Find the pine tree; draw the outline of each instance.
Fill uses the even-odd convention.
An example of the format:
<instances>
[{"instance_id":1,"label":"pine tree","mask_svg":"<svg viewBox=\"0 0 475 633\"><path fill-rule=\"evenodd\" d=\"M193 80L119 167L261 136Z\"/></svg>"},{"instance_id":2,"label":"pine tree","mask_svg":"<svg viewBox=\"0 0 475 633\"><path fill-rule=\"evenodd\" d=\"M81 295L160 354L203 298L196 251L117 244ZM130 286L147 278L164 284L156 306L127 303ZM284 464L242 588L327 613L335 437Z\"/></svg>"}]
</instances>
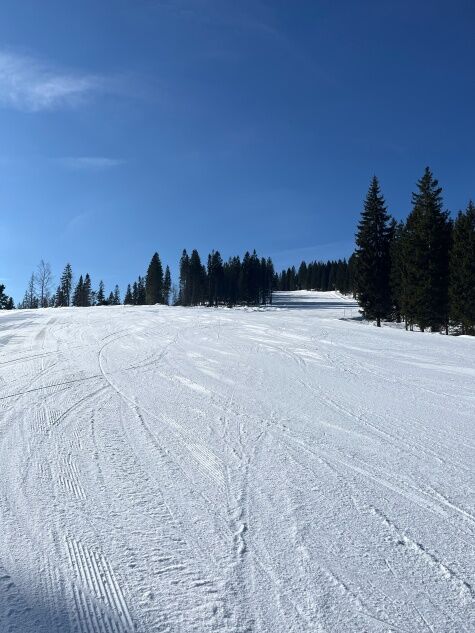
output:
<instances>
[{"instance_id":1,"label":"pine tree","mask_svg":"<svg viewBox=\"0 0 475 633\"><path fill-rule=\"evenodd\" d=\"M190 262L189 257L186 250L184 249L180 260L179 269L179 304L185 306L190 305L190 290L189 267Z\"/></svg>"},{"instance_id":2,"label":"pine tree","mask_svg":"<svg viewBox=\"0 0 475 633\"><path fill-rule=\"evenodd\" d=\"M72 302L73 306L78 307L79 307L83 306L83 302L84 282L83 277L81 274L74 291L73 296Z\"/></svg>"},{"instance_id":3,"label":"pine tree","mask_svg":"<svg viewBox=\"0 0 475 633\"><path fill-rule=\"evenodd\" d=\"M390 286L389 282L390 266L390 217L387 212L384 198L381 193L378 179L374 176L368 190L356 235L356 295L359 303L363 310L366 319L375 319L379 328L381 324L381 320L389 316L391 311Z\"/></svg>"},{"instance_id":4,"label":"pine tree","mask_svg":"<svg viewBox=\"0 0 475 633\"><path fill-rule=\"evenodd\" d=\"M163 303L163 268L157 251L153 256L149 265L147 272L145 284L146 300L147 305L153 305L159 303Z\"/></svg>"},{"instance_id":5,"label":"pine tree","mask_svg":"<svg viewBox=\"0 0 475 633\"><path fill-rule=\"evenodd\" d=\"M470 201L465 213L459 212L454 224L453 239L450 260L450 316L453 323L461 328L461 333L475 335L475 205Z\"/></svg>"},{"instance_id":6,"label":"pine tree","mask_svg":"<svg viewBox=\"0 0 475 633\"><path fill-rule=\"evenodd\" d=\"M189 277L189 297L190 305L199 305L203 302L204 298L205 277L206 273L201 263L201 260L198 252L195 248L191 254L189 261L188 275Z\"/></svg>"},{"instance_id":7,"label":"pine tree","mask_svg":"<svg viewBox=\"0 0 475 633\"><path fill-rule=\"evenodd\" d=\"M89 273L86 273L84 280L83 290L82 297L82 304L84 307L88 307L92 305L92 294L91 281Z\"/></svg>"},{"instance_id":8,"label":"pine tree","mask_svg":"<svg viewBox=\"0 0 475 633\"><path fill-rule=\"evenodd\" d=\"M60 305L69 306L71 301L72 285L73 275L71 265L67 263L61 277L61 294L63 303Z\"/></svg>"},{"instance_id":9,"label":"pine tree","mask_svg":"<svg viewBox=\"0 0 475 633\"><path fill-rule=\"evenodd\" d=\"M224 275L223 262L219 251L213 251L208 257L207 277L208 283L208 304L211 306L217 306L223 299L223 287Z\"/></svg>"},{"instance_id":10,"label":"pine tree","mask_svg":"<svg viewBox=\"0 0 475 633\"><path fill-rule=\"evenodd\" d=\"M105 290L104 281L100 280L98 289L96 297L96 301L97 305L101 306L104 305L105 301Z\"/></svg>"},{"instance_id":11,"label":"pine tree","mask_svg":"<svg viewBox=\"0 0 475 633\"><path fill-rule=\"evenodd\" d=\"M402 307L405 301L404 270L403 245L405 226L402 221L392 226L392 236L390 246L390 281L391 297L393 317L397 323L401 323L402 313Z\"/></svg>"},{"instance_id":12,"label":"pine tree","mask_svg":"<svg viewBox=\"0 0 475 633\"><path fill-rule=\"evenodd\" d=\"M137 282L137 304L140 305L145 305L146 303L146 292L145 283L143 277L139 276Z\"/></svg>"},{"instance_id":13,"label":"pine tree","mask_svg":"<svg viewBox=\"0 0 475 633\"><path fill-rule=\"evenodd\" d=\"M5 285L1 284L0 285L0 310L10 310L14 308L14 306L13 299L5 294L4 289L5 291Z\"/></svg>"},{"instance_id":14,"label":"pine tree","mask_svg":"<svg viewBox=\"0 0 475 633\"><path fill-rule=\"evenodd\" d=\"M407 219L402 248L404 264L404 295L402 309L411 327L416 323L422 331L429 327L434 331L439 331L443 325L448 332L448 289L449 255L451 236L451 224L448 213L442 210L442 190L428 167L417 185L419 190L413 194L413 208Z\"/></svg>"},{"instance_id":15,"label":"pine tree","mask_svg":"<svg viewBox=\"0 0 475 633\"><path fill-rule=\"evenodd\" d=\"M133 305L138 305L139 292L138 285L137 281L133 283L132 288L132 295Z\"/></svg>"},{"instance_id":16,"label":"pine tree","mask_svg":"<svg viewBox=\"0 0 475 633\"><path fill-rule=\"evenodd\" d=\"M54 307L60 307L65 305L65 298L63 294L62 286L58 286L55 294L54 301Z\"/></svg>"},{"instance_id":17,"label":"pine tree","mask_svg":"<svg viewBox=\"0 0 475 633\"><path fill-rule=\"evenodd\" d=\"M124 299L124 305L133 305L134 303L133 295L132 293L131 286L129 283L126 290L126 293Z\"/></svg>"},{"instance_id":18,"label":"pine tree","mask_svg":"<svg viewBox=\"0 0 475 633\"><path fill-rule=\"evenodd\" d=\"M120 305L121 303L119 286L117 285L115 285L113 296L113 305Z\"/></svg>"},{"instance_id":19,"label":"pine tree","mask_svg":"<svg viewBox=\"0 0 475 633\"><path fill-rule=\"evenodd\" d=\"M167 264L165 271L163 285L163 300L166 305L169 305L171 288L172 286L171 275L170 270L168 265Z\"/></svg>"}]
</instances>

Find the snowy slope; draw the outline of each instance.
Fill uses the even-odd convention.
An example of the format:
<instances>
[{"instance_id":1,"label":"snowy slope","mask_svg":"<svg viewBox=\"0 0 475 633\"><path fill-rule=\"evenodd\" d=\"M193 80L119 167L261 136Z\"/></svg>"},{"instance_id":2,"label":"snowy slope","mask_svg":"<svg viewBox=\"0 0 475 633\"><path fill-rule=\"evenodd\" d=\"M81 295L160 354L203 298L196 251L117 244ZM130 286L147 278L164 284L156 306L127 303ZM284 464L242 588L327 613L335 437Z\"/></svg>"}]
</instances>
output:
<instances>
[{"instance_id":1,"label":"snowy slope","mask_svg":"<svg viewBox=\"0 0 475 633\"><path fill-rule=\"evenodd\" d=\"M475 504L474 494L475 340L382 329L347 319L357 312L352 301L333 293L291 293L278 296L279 309L247 310L128 307L47 310L0 313L0 633L263 632L474 632Z\"/></svg>"}]
</instances>

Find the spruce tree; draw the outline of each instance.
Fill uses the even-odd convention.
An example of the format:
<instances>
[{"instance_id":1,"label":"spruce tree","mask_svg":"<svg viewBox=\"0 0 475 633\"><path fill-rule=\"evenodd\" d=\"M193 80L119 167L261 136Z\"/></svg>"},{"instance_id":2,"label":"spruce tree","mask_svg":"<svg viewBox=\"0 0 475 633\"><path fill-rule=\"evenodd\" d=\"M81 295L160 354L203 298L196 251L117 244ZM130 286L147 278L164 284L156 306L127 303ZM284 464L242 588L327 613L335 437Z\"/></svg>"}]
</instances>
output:
<instances>
[{"instance_id":1,"label":"spruce tree","mask_svg":"<svg viewBox=\"0 0 475 633\"><path fill-rule=\"evenodd\" d=\"M390 286L389 282L390 266L390 217L387 212L384 198L381 193L378 179L374 176L368 190L356 235L356 296L366 319L376 319L377 327L381 327L381 320L388 317L391 311Z\"/></svg>"},{"instance_id":2,"label":"spruce tree","mask_svg":"<svg viewBox=\"0 0 475 633\"><path fill-rule=\"evenodd\" d=\"M189 257L186 250L184 249L180 260L179 269L179 301L180 305L186 306L190 304L190 290L189 267L190 262Z\"/></svg>"},{"instance_id":3,"label":"spruce tree","mask_svg":"<svg viewBox=\"0 0 475 633\"><path fill-rule=\"evenodd\" d=\"M113 305L120 305L121 303L119 286L117 285L116 284L114 289L113 296Z\"/></svg>"},{"instance_id":4,"label":"spruce tree","mask_svg":"<svg viewBox=\"0 0 475 633\"><path fill-rule=\"evenodd\" d=\"M71 265L67 263L61 277L60 286L61 284L61 290L62 300L64 302L60 305L69 306L71 302L72 285L73 275Z\"/></svg>"},{"instance_id":5,"label":"spruce tree","mask_svg":"<svg viewBox=\"0 0 475 633\"><path fill-rule=\"evenodd\" d=\"M448 212L443 211L441 189L428 166L424 174L417 184L419 190L412 195L413 208L407 219L402 248L404 264L403 282L404 286L404 295L402 308L411 328L416 323L422 331L429 327L434 331L439 331L443 327L448 328L448 299L449 255L451 236L451 225Z\"/></svg>"},{"instance_id":6,"label":"spruce tree","mask_svg":"<svg viewBox=\"0 0 475 633\"><path fill-rule=\"evenodd\" d=\"M167 264L165 271L163 285L163 300L166 305L169 305L170 299L171 286L172 286L170 269L168 265Z\"/></svg>"},{"instance_id":7,"label":"spruce tree","mask_svg":"<svg viewBox=\"0 0 475 633\"><path fill-rule=\"evenodd\" d=\"M5 291L5 285L1 284L0 285L0 310L9 310L13 309L13 299L5 294L4 289Z\"/></svg>"},{"instance_id":8,"label":"spruce tree","mask_svg":"<svg viewBox=\"0 0 475 633\"><path fill-rule=\"evenodd\" d=\"M83 300L84 282L83 277L81 274L74 291L73 296L72 302L74 307L79 307L83 306Z\"/></svg>"},{"instance_id":9,"label":"spruce tree","mask_svg":"<svg viewBox=\"0 0 475 633\"><path fill-rule=\"evenodd\" d=\"M211 306L217 306L223 299L223 287L224 275L223 262L219 251L213 251L208 257L207 281L208 279L208 304Z\"/></svg>"},{"instance_id":10,"label":"spruce tree","mask_svg":"<svg viewBox=\"0 0 475 633\"><path fill-rule=\"evenodd\" d=\"M465 212L459 212L454 224L453 235L453 241L450 259L450 315L452 323L461 328L461 333L475 335L475 205L470 201Z\"/></svg>"},{"instance_id":11,"label":"spruce tree","mask_svg":"<svg viewBox=\"0 0 475 633\"><path fill-rule=\"evenodd\" d=\"M402 221L393 226L392 231L392 236L390 246L390 281L391 297L393 317L400 324L402 317L402 307L404 303L405 288L404 283L404 272L403 243L405 226Z\"/></svg>"},{"instance_id":12,"label":"spruce tree","mask_svg":"<svg viewBox=\"0 0 475 633\"><path fill-rule=\"evenodd\" d=\"M55 294L54 301L54 307L60 307L64 305L65 303L65 299L63 295L62 287L58 286Z\"/></svg>"},{"instance_id":13,"label":"spruce tree","mask_svg":"<svg viewBox=\"0 0 475 633\"><path fill-rule=\"evenodd\" d=\"M149 265L147 272L145 284L146 301L147 305L153 305L159 303L163 303L163 268L157 251L153 256Z\"/></svg>"},{"instance_id":14,"label":"spruce tree","mask_svg":"<svg viewBox=\"0 0 475 633\"><path fill-rule=\"evenodd\" d=\"M134 303L133 295L132 293L131 286L129 283L126 290L126 293L124 299L124 305L133 305Z\"/></svg>"},{"instance_id":15,"label":"spruce tree","mask_svg":"<svg viewBox=\"0 0 475 633\"><path fill-rule=\"evenodd\" d=\"M189 277L189 299L190 305L199 305L204 301L205 277L206 273L201 263L201 260L198 252L195 248L191 254L189 261L188 275Z\"/></svg>"},{"instance_id":16,"label":"spruce tree","mask_svg":"<svg viewBox=\"0 0 475 633\"><path fill-rule=\"evenodd\" d=\"M92 294L91 281L89 273L86 273L84 280L82 299L82 304L84 307L88 307L92 305Z\"/></svg>"},{"instance_id":17,"label":"spruce tree","mask_svg":"<svg viewBox=\"0 0 475 633\"><path fill-rule=\"evenodd\" d=\"M145 305L146 303L146 292L145 283L143 277L139 276L137 282L137 304L140 305Z\"/></svg>"},{"instance_id":18,"label":"spruce tree","mask_svg":"<svg viewBox=\"0 0 475 633\"><path fill-rule=\"evenodd\" d=\"M105 290L104 281L100 280L98 289L96 297L96 303L101 306L104 305L105 301Z\"/></svg>"}]
</instances>

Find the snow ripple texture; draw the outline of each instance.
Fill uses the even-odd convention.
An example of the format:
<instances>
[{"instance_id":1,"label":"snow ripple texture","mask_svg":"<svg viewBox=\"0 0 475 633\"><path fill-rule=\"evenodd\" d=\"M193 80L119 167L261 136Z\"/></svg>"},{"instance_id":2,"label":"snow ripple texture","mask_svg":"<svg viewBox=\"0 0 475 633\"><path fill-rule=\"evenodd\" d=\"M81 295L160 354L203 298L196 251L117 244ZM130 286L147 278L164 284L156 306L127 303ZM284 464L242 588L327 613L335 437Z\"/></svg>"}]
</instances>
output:
<instances>
[{"instance_id":1,"label":"snow ripple texture","mask_svg":"<svg viewBox=\"0 0 475 633\"><path fill-rule=\"evenodd\" d=\"M475 506L473 472L475 440L475 339L405 332L401 327L376 328L359 320L355 302L336 293L277 293L275 306L264 309L190 309L156 306L0 312L0 633L231 633L346 632L467 633L475 630Z\"/></svg>"}]
</instances>

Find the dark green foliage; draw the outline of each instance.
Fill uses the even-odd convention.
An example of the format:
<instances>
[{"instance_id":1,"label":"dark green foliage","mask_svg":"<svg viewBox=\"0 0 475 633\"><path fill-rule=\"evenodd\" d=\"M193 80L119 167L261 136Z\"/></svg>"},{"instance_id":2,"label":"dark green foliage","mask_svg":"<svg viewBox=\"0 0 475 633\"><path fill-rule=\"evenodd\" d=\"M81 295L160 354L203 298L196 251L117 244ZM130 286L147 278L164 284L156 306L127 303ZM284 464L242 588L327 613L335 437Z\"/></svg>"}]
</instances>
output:
<instances>
[{"instance_id":1,"label":"dark green foliage","mask_svg":"<svg viewBox=\"0 0 475 633\"><path fill-rule=\"evenodd\" d=\"M99 287L96 296L96 304L100 306L105 305L105 289L104 282L101 280L99 283Z\"/></svg>"},{"instance_id":2,"label":"dark green foliage","mask_svg":"<svg viewBox=\"0 0 475 633\"><path fill-rule=\"evenodd\" d=\"M88 272L83 279L82 274L80 277L73 294L72 304L76 307L90 307L92 304L92 298L91 281Z\"/></svg>"},{"instance_id":3,"label":"dark green foliage","mask_svg":"<svg viewBox=\"0 0 475 633\"><path fill-rule=\"evenodd\" d=\"M223 296L224 284L224 271L223 262L219 251L213 251L208 257L207 275L208 285L208 302L210 306L217 306L221 297Z\"/></svg>"},{"instance_id":4,"label":"dark green foliage","mask_svg":"<svg viewBox=\"0 0 475 633\"><path fill-rule=\"evenodd\" d=\"M322 262L319 261L306 263L302 262L297 273L294 267L284 270L278 275L275 285L277 289L282 291L303 290L315 290L324 291L337 290L345 294L353 291L353 261L355 260L350 258L349 263L345 260L341 260ZM350 267L350 260L352 264Z\"/></svg>"},{"instance_id":5,"label":"dark green foliage","mask_svg":"<svg viewBox=\"0 0 475 633\"><path fill-rule=\"evenodd\" d=\"M73 294L73 298L72 300L73 306L78 307L82 305L83 291L84 283L82 275L80 275L80 277L76 286L75 290Z\"/></svg>"},{"instance_id":6,"label":"dark green foliage","mask_svg":"<svg viewBox=\"0 0 475 633\"><path fill-rule=\"evenodd\" d=\"M356 235L356 249L355 253L356 261L355 293L366 319L376 319L378 327L381 325L381 320L390 316L391 312L391 302L389 278L390 272L390 240L391 236L390 217L387 212L384 199L381 193L379 183L375 175L374 176L367 194Z\"/></svg>"},{"instance_id":7,"label":"dark green foliage","mask_svg":"<svg viewBox=\"0 0 475 633\"><path fill-rule=\"evenodd\" d=\"M212 251L208 256L206 269L201 263L201 259L197 251L193 250L190 257L184 250L180 262L180 284L178 301L180 305L205 305L213 306L224 305L233 306L237 304L257 305L271 302L271 297L275 275L271 259L259 259L255 251L251 255L248 251L244 256L242 262L239 257L232 257L225 263L218 251Z\"/></svg>"},{"instance_id":8,"label":"dark green foliage","mask_svg":"<svg viewBox=\"0 0 475 633\"><path fill-rule=\"evenodd\" d=\"M59 297L62 302L57 305L64 306L69 306L71 302L72 284L73 279L73 275L71 265L67 263L61 277L60 286L61 292L59 293Z\"/></svg>"},{"instance_id":9,"label":"dark green foliage","mask_svg":"<svg viewBox=\"0 0 475 633\"><path fill-rule=\"evenodd\" d=\"M163 269L161 261L157 252L153 256L149 265L147 272L145 284L145 294L146 304L151 305L159 303L164 303L163 290Z\"/></svg>"},{"instance_id":10,"label":"dark green foliage","mask_svg":"<svg viewBox=\"0 0 475 633\"><path fill-rule=\"evenodd\" d=\"M401 322L402 316L402 306L404 303L405 290L404 279L404 261L402 248L403 248L404 231L405 227L403 222L392 224L391 231L390 256L391 267L390 265L390 287L392 303L392 317L397 323Z\"/></svg>"},{"instance_id":11,"label":"dark green foliage","mask_svg":"<svg viewBox=\"0 0 475 633\"><path fill-rule=\"evenodd\" d=\"M5 289L5 285L1 284L0 285L0 310L10 310L14 308L14 303L12 298L6 295L4 291Z\"/></svg>"},{"instance_id":12,"label":"dark green foliage","mask_svg":"<svg viewBox=\"0 0 475 633\"><path fill-rule=\"evenodd\" d=\"M465 213L459 212L454 224L453 233L453 240L450 258L450 319L455 326L459 326L462 334L475 334L475 205L470 201Z\"/></svg>"},{"instance_id":13,"label":"dark green foliage","mask_svg":"<svg viewBox=\"0 0 475 633\"><path fill-rule=\"evenodd\" d=\"M165 271L163 285L163 299L165 304L169 306L171 288L172 284L171 279L171 275L170 270L168 265L167 264Z\"/></svg>"},{"instance_id":14,"label":"dark green foliage","mask_svg":"<svg viewBox=\"0 0 475 633\"><path fill-rule=\"evenodd\" d=\"M126 293L124 299L124 305L133 305L134 303L132 291L131 286L129 283L126 290Z\"/></svg>"},{"instance_id":15,"label":"dark green foliage","mask_svg":"<svg viewBox=\"0 0 475 633\"><path fill-rule=\"evenodd\" d=\"M423 331L429 327L434 331L438 331L443 327L448 328L448 315L449 255L451 236L451 225L448 212L443 211L442 204L441 190L428 167L418 183L418 191L413 194L413 209L408 217L402 242L402 255L404 264L403 275L404 292L402 296L402 310L410 327L416 324Z\"/></svg>"},{"instance_id":16,"label":"dark green foliage","mask_svg":"<svg viewBox=\"0 0 475 633\"><path fill-rule=\"evenodd\" d=\"M192 305L199 305L205 302L205 286L206 272L201 263L201 260L197 250L195 248L191 254L189 261L188 272L188 279L187 284L190 303Z\"/></svg>"},{"instance_id":17,"label":"dark green foliage","mask_svg":"<svg viewBox=\"0 0 475 633\"><path fill-rule=\"evenodd\" d=\"M178 300L180 305L190 305L190 299L189 276L189 257L186 250L184 249L180 260L179 269L179 296Z\"/></svg>"}]
</instances>

